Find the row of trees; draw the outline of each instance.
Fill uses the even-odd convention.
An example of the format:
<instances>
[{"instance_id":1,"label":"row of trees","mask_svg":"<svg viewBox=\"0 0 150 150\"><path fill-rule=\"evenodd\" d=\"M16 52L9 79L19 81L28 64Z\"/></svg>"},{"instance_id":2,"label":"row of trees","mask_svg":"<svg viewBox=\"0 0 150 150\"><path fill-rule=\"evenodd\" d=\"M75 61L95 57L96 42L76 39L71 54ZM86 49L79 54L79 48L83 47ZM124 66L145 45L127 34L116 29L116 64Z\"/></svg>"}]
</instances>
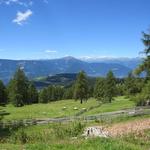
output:
<instances>
[{"instance_id":1,"label":"row of trees","mask_svg":"<svg viewBox=\"0 0 150 150\"><path fill-rule=\"evenodd\" d=\"M90 97L94 97L98 100L104 102L112 102L114 96L121 95L125 95L129 97L131 97L137 101L137 105L145 105L150 102L150 46L150 34L143 33L143 38L142 40L145 46L146 47L144 51L145 57L142 64L133 72L129 73L128 77L127 77L123 79L116 79L112 71L109 71L105 78L98 78L94 86L91 86L89 83L85 72L81 71L78 75L76 81L71 87L67 88L65 88L61 86L50 86L38 91L37 90L32 82L31 83L25 75L23 70L19 68L16 72L14 76L11 80L6 89L2 81L0 81L0 103L6 103L10 102L14 104L16 106L22 106L28 104L36 103L40 102L43 103L47 103L51 101L54 101L64 99L73 99L80 100L80 103L84 103L82 102L85 101ZM146 78L142 78L138 76L138 75L143 72L147 73L146 74Z\"/></svg>"},{"instance_id":2,"label":"row of trees","mask_svg":"<svg viewBox=\"0 0 150 150\"><path fill-rule=\"evenodd\" d=\"M2 81L0 81L0 103L9 103L9 102L14 104L14 106L21 106L34 103L39 103L37 102L44 103L65 99L73 99L80 100L80 103L83 103L83 101L88 101L86 100L90 97L94 97L98 100L104 102L110 102L112 101L114 96L123 95L130 96L134 96L142 91L142 87L144 86L145 82L143 78L139 78L135 77L132 73L129 73L128 77L123 79L116 79L112 71L109 71L105 78L99 77L101 78L97 78L96 82L93 87L88 81L88 79L85 72L82 71L78 74L76 82L71 86L66 88L67 87L59 86L53 86L51 85L42 89L43 90L37 91L37 90L32 82L29 81L25 75L23 70L19 68L16 72L14 76L9 83L6 89Z\"/></svg>"},{"instance_id":3,"label":"row of trees","mask_svg":"<svg viewBox=\"0 0 150 150\"><path fill-rule=\"evenodd\" d=\"M94 97L98 100L102 101L103 102L110 102L112 101L114 96L117 94L116 91L116 80L114 76L112 71L111 71L107 74L106 78L98 78L95 85L94 92Z\"/></svg>"},{"instance_id":4,"label":"row of trees","mask_svg":"<svg viewBox=\"0 0 150 150\"><path fill-rule=\"evenodd\" d=\"M17 107L34 103L39 103L37 102L46 103L53 101L64 99L71 99L73 98L77 100L79 99L82 104L84 102L83 101L88 99L89 97L93 96L93 93L91 93L92 89L88 82L88 80L85 72L82 71L78 74L76 82L71 86L67 88L65 88L61 86L51 86L51 85L42 89L43 90L37 91L37 90L32 82L31 83L25 75L25 74L23 70L19 68L14 75L14 76L10 81L6 89L2 81L0 81L0 102L1 104L12 103ZM105 92L105 98L108 94L107 98L110 103L114 92L112 92L112 88L114 91L115 83L115 79L112 72L109 72L106 81L107 85L105 91L107 91L107 95ZM96 88L95 87L94 93L99 93L98 89ZM99 80L97 84L96 82L96 86L98 86ZM96 95L95 97L99 99Z\"/></svg>"}]
</instances>

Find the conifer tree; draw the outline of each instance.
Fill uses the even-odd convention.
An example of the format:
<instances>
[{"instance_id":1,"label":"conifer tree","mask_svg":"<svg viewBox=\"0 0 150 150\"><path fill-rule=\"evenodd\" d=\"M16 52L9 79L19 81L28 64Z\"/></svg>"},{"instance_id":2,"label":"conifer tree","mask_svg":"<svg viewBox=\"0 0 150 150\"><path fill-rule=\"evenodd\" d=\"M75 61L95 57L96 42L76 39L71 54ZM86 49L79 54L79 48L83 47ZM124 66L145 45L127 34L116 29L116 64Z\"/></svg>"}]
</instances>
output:
<instances>
[{"instance_id":1,"label":"conifer tree","mask_svg":"<svg viewBox=\"0 0 150 150\"><path fill-rule=\"evenodd\" d=\"M79 99L81 104L83 103L83 100L87 100L88 98L88 94L89 96L88 91L88 83L87 78L85 72L81 71L81 73L80 71L77 77L76 84L75 82L74 97L75 99Z\"/></svg>"},{"instance_id":2,"label":"conifer tree","mask_svg":"<svg viewBox=\"0 0 150 150\"><path fill-rule=\"evenodd\" d=\"M44 103L48 103L49 99L48 92L47 88L45 88L41 90L39 96L39 102Z\"/></svg>"},{"instance_id":3,"label":"conifer tree","mask_svg":"<svg viewBox=\"0 0 150 150\"><path fill-rule=\"evenodd\" d=\"M38 103L38 91L37 91L35 86L34 86L31 82L28 87L28 102L29 104L34 103Z\"/></svg>"},{"instance_id":4,"label":"conifer tree","mask_svg":"<svg viewBox=\"0 0 150 150\"><path fill-rule=\"evenodd\" d=\"M116 90L116 80L114 75L112 71L109 71L107 74L105 84L105 100L109 102L111 102L112 101L114 96L115 96Z\"/></svg>"},{"instance_id":5,"label":"conifer tree","mask_svg":"<svg viewBox=\"0 0 150 150\"><path fill-rule=\"evenodd\" d=\"M18 68L15 74L14 75L14 76L10 82L8 88L10 101L16 106L21 106L25 104L26 104L30 103L28 101L28 85L29 83L27 77L25 75L24 71L20 68Z\"/></svg>"},{"instance_id":6,"label":"conifer tree","mask_svg":"<svg viewBox=\"0 0 150 150\"><path fill-rule=\"evenodd\" d=\"M125 90L125 94L128 96L130 96L134 95L139 92L140 92L141 88L142 81L134 76L132 72L130 72L127 77L128 78L125 78L124 86Z\"/></svg>"},{"instance_id":7,"label":"conifer tree","mask_svg":"<svg viewBox=\"0 0 150 150\"><path fill-rule=\"evenodd\" d=\"M6 104L7 102L7 94L6 89L2 81L0 79L0 104Z\"/></svg>"},{"instance_id":8,"label":"conifer tree","mask_svg":"<svg viewBox=\"0 0 150 150\"><path fill-rule=\"evenodd\" d=\"M136 74L139 74L144 71L146 72L147 78L149 78L150 80L150 32L148 33L143 32L143 36L142 41L145 47L145 50L143 52L145 55L146 56L141 65L139 65L139 66L135 71Z\"/></svg>"},{"instance_id":9,"label":"conifer tree","mask_svg":"<svg viewBox=\"0 0 150 150\"><path fill-rule=\"evenodd\" d=\"M105 95L105 79L103 78L98 78L96 81L94 91L94 96L97 100L104 101Z\"/></svg>"}]
</instances>

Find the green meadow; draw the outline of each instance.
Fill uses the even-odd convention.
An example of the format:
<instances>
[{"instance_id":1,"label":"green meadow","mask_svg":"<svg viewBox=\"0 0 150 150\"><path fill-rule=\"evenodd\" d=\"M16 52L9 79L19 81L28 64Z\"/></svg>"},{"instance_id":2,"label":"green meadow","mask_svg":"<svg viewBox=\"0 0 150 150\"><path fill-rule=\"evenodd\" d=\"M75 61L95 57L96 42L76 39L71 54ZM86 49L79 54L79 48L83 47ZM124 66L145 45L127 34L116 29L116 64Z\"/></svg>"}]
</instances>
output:
<instances>
[{"instance_id":1,"label":"green meadow","mask_svg":"<svg viewBox=\"0 0 150 150\"><path fill-rule=\"evenodd\" d=\"M131 108L135 106L134 102L124 97L116 97L114 101L111 102L113 103L100 104L99 102L92 98L82 104L81 105L79 101L71 100L64 100L53 102L46 104L38 104L26 105L23 107L14 107L14 106L10 104L5 107L0 107L1 111L2 110L9 114L7 115L5 115L3 119L6 120L20 120L24 119L41 118L53 118L62 117L73 116L82 111L85 109L88 110L81 115L91 115L100 113L107 112L115 111L128 108Z\"/></svg>"}]
</instances>

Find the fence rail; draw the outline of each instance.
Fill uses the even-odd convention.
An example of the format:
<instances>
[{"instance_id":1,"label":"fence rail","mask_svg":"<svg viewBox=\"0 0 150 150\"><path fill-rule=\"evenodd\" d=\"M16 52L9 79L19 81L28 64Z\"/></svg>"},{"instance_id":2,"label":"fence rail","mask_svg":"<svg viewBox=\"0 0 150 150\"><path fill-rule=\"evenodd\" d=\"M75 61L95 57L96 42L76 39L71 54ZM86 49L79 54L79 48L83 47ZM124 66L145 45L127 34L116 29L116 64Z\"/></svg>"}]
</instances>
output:
<instances>
[{"instance_id":1,"label":"fence rail","mask_svg":"<svg viewBox=\"0 0 150 150\"><path fill-rule=\"evenodd\" d=\"M85 121L100 120L113 119L111 118L124 117L136 116L143 115L150 115L150 107L138 107L131 109L127 109L118 111L102 113L94 115L84 116L76 116L60 118L45 118L29 119L19 120L5 121L1 121L0 124L1 127L10 126L17 126L21 125L26 126L33 125L44 124L60 122L64 122L79 121Z\"/></svg>"}]
</instances>

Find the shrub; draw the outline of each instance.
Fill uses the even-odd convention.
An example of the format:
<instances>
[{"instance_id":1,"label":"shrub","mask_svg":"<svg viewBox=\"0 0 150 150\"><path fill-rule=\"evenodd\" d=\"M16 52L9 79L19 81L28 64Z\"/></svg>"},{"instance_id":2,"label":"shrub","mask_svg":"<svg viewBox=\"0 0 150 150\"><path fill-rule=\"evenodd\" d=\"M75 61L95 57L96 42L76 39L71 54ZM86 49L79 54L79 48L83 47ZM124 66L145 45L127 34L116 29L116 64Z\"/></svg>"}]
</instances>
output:
<instances>
[{"instance_id":1,"label":"shrub","mask_svg":"<svg viewBox=\"0 0 150 150\"><path fill-rule=\"evenodd\" d=\"M72 123L66 126L67 125L61 124L56 124L53 129L53 134L57 137L61 139L67 137L75 137L79 135L81 133L82 133L83 130L85 126L86 125L79 122L74 122L76 123Z\"/></svg>"}]
</instances>

